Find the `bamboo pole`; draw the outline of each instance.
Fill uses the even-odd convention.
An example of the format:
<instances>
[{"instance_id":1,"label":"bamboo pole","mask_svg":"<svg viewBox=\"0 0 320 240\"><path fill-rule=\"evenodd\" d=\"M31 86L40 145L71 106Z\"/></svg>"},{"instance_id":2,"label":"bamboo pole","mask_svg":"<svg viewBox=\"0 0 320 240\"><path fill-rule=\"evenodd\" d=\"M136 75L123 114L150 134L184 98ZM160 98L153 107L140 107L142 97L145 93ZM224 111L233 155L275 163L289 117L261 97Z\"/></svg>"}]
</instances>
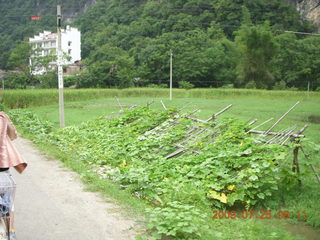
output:
<instances>
[{"instance_id":1,"label":"bamboo pole","mask_svg":"<svg viewBox=\"0 0 320 240\"><path fill-rule=\"evenodd\" d=\"M119 100L116 96L115 98L121 110L120 111L120 112L124 112L122 105L121 105Z\"/></svg>"},{"instance_id":2,"label":"bamboo pole","mask_svg":"<svg viewBox=\"0 0 320 240\"><path fill-rule=\"evenodd\" d=\"M247 124L250 126L254 124L259 120L257 119L253 119L252 121Z\"/></svg>"},{"instance_id":3,"label":"bamboo pole","mask_svg":"<svg viewBox=\"0 0 320 240\"><path fill-rule=\"evenodd\" d=\"M167 108L161 99L160 101L164 109L167 110Z\"/></svg>"},{"instance_id":4,"label":"bamboo pole","mask_svg":"<svg viewBox=\"0 0 320 240\"><path fill-rule=\"evenodd\" d=\"M293 129L290 133L290 134L288 134L286 138L282 141L280 145L284 145L286 141L290 138L290 135L294 130Z\"/></svg>"},{"instance_id":5,"label":"bamboo pole","mask_svg":"<svg viewBox=\"0 0 320 240\"><path fill-rule=\"evenodd\" d=\"M246 132L246 134L251 132L249 131L252 131L262 126L268 122L274 119L272 118L271 118L267 120L257 126Z\"/></svg>"},{"instance_id":6,"label":"bamboo pole","mask_svg":"<svg viewBox=\"0 0 320 240\"><path fill-rule=\"evenodd\" d=\"M232 104L229 105L223 109L218 112L214 114L208 119L207 118L206 122L210 121L214 121L218 116L232 107Z\"/></svg>"},{"instance_id":7,"label":"bamboo pole","mask_svg":"<svg viewBox=\"0 0 320 240\"><path fill-rule=\"evenodd\" d=\"M297 106L300 102L299 100L298 102L297 102L283 115L264 133L267 134L281 121L281 120L285 118L285 116Z\"/></svg>"},{"instance_id":8,"label":"bamboo pole","mask_svg":"<svg viewBox=\"0 0 320 240\"><path fill-rule=\"evenodd\" d=\"M265 142L265 144L269 144L273 142L275 142L276 139L280 137L280 138L287 133L290 129L291 128L286 128L288 129L284 129L278 132L277 133L276 135Z\"/></svg>"},{"instance_id":9,"label":"bamboo pole","mask_svg":"<svg viewBox=\"0 0 320 240\"><path fill-rule=\"evenodd\" d=\"M277 132L271 132L265 133L265 131L261 131L253 130L255 131L250 131L250 133L259 134L271 135L275 135L277 136L280 134ZM305 136L301 134L297 134L294 133L290 134L290 137L299 138L304 138Z\"/></svg>"}]
</instances>

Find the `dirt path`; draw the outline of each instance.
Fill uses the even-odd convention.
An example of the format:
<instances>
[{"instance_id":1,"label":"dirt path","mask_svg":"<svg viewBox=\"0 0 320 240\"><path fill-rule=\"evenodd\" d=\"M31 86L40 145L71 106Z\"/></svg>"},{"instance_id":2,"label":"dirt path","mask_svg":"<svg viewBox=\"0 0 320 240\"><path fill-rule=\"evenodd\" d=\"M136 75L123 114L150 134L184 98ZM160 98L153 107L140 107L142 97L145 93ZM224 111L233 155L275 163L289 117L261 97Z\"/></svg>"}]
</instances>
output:
<instances>
[{"instance_id":1,"label":"dirt path","mask_svg":"<svg viewBox=\"0 0 320 240\"><path fill-rule=\"evenodd\" d=\"M96 193L84 192L84 186L79 180L77 174L71 172L62 166L60 162L53 160L49 160L35 148L31 142L20 138L14 142L19 151L29 163L28 167L21 176L14 170L12 170L14 176L17 183L17 188L15 206L16 215L15 220L15 227L18 240L107 240L125 240L134 239L134 235L133 230L128 230L134 228L134 222L125 217L120 215L116 205L104 202Z\"/></svg>"}]
</instances>

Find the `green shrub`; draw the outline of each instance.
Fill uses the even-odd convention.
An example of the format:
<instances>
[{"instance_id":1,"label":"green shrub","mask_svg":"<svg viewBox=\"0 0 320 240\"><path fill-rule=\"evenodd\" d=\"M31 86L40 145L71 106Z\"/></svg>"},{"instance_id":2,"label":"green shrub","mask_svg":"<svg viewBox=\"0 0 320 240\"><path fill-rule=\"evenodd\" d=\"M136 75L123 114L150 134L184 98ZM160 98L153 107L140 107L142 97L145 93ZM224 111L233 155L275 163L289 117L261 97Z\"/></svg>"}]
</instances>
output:
<instances>
[{"instance_id":1,"label":"green shrub","mask_svg":"<svg viewBox=\"0 0 320 240\"><path fill-rule=\"evenodd\" d=\"M92 74L91 74L87 71L83 71L83 72L76 76L75 82L77 87L77 88L81 88L96 87L96 80L93 76Z\"/></svg>"},{"instance_id":2,"label":"green shrub","mask_svg":"<svg viewBox=\"0 0 320 240\"><path fill-rule=\"evenodd\" d=\"M179 84L179 88L187 89L191 89L194 88L194 84L191 83L186 81L179 81L178 84Z\"/></svg>"},{"instance_id":3,"label":"green shrub","mask_svg":"<svg viewBox=\"0 0 320 240\"><path fill-rule=\"evenodd\" d=\"M283 90L287 89L286 82L284 80L280 80L282 81L275 83L274 87L272 88L275 90Z\"/></svg>"},{"instance_id":4,"label":"green shrub","mask_svg":"<svg viewBox=\"0 0 320 240\"><path fill-rule=\"evenodd\" d=\"M68 87L76 85L77 80L77 76L71 75L69 76L64 76L64 87Z\"/></svg>"},{"instance_id":5,"label":"green shrub","mask_svg":"<svg viewBox=\"0 0 320 240\"><path fill-rule=\"evenodd\" d=\"M205 218L209 219L207 215L207 218L204 213L194 207L194 206L182 204L176 201L168 203L165 207L160 208L160 207L148 210L150 217L150 222L147 227L152 230L157 230L152 234L155 239L162 239L167 236L173 237L175 239L187 240L188 239L193 240L201 238L203 228L207 230Z\"/></svg>"},{"instance_id":6,"label":"green shrub","mask_svg":"<svg viewBox=\"0 0 320 240\"><path fill-rule=\"evenodd\" d=\"M256 89L257 88L255 82L251 81L249 82L245 85L246 90L247 89Z\"/></svg>"},{"instance_id":7,"label":"green shrub","mask_svg":"<svg viewBox=\"0 0 320 240\"><path fill-rule=\"evenodd\" d=\"M5 89L23 89L27 88L28 85L30 85L31 79L31 75L27 74L23 72L10 72L6 74L3 79Z\"/></svg>"},{"instance_id":8,"label":"green shrub","mask_svg":"<svg viewBox=\"0 0 320 240\"><path fill-rule=\"evenodd\" d=\"M36 88L57 88L58 86L58 77L56 73L54 72L47 72L47 73L40 75L35 76L35 77L37 80Z\"/></svg>"}]
</instances>

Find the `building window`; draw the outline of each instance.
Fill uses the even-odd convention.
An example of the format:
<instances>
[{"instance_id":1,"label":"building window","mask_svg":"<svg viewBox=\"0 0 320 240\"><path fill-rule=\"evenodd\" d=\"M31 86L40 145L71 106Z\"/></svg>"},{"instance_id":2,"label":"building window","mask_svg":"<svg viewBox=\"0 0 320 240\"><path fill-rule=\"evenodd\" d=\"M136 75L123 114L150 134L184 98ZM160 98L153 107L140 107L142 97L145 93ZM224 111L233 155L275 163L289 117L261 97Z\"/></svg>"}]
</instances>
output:
<instances>
[{"instance_id":1,"label":"building window","mask_svg":"<svg viewBox=\"0 0 320 240\"><path fill-rule=\"evenodd\" d=\"M68 46L71 46L71 43L73 42L69 41L68 42Z\"/></svg>"},{"instance_id":2,"label":"building window","mask_svg":"<svg viewBox=\"0 0 320 240\"><path fill-rule=\"evenodd\" d=\"M68 49L68 53L70 56L71 52L71 49Z\"/></svg>"}]
</instances>

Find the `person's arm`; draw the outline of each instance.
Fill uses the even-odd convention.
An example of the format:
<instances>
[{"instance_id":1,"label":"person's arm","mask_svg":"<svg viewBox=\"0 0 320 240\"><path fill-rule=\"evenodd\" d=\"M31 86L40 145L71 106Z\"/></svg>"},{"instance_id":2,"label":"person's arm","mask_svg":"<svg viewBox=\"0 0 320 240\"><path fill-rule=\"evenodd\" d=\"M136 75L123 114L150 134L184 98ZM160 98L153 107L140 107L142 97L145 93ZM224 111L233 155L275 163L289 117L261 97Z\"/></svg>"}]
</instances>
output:
<instances>
[{"instance_id":1,"label":"person's arm","mask_svg":"<svg viewBox=\"0 0 320 240\"><path fill-rule=\"evenodd\" d=\"M8 129L4 128L6 127L6 121L7 123L6 116L2 115L0 115L0 146L3 146L4 145L4 141L6 141L6 137Z\"/></svg>"},{"instance_id":2,"label":"person's arm","mask_svg":"<svg viewBox=\"0 0 320 240\"><path fill-rule=\"evenodd\" d=\"M17 133L16 129L13 124L10 120L9 118L8 124L7 133L10 139L13 140L17 138Z\"/></svg>"}]
</instances>

